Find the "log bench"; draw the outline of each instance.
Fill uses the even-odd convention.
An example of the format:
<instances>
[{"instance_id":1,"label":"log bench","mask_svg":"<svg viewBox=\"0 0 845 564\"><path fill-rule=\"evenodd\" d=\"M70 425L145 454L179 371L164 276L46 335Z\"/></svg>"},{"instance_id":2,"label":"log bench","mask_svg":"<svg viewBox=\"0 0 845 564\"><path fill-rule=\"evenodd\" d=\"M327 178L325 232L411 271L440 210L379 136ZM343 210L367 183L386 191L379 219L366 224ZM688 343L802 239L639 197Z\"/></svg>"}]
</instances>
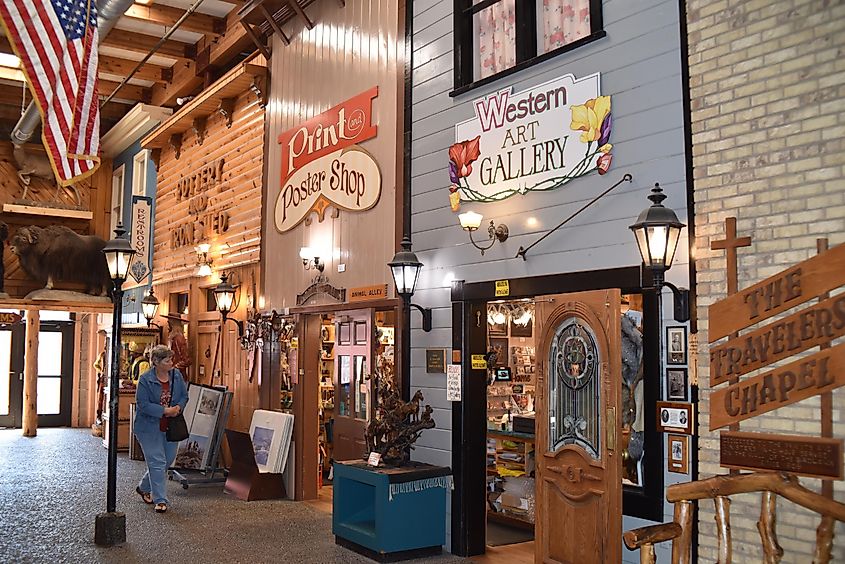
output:
<instances>
[{"instance_id":1,"label":"log bench","mask_svg":"<svg viewBox=\"0 0 845 564\"><path fill-rule=\"evenodd\" d=\"M622 539L630 550L640 550L640 564L652 564L656 562L654 544L672 540L672 564L690 564L693 523L693 503L698 500L713 499L715 506L719 548L719 564L729 564L732 560L732 545L730 523L730 495L761 492L761 509L757 527L760 534L766 564L777 564L783 556L783 550L778 543L776 531L776 508L778 495L821 516L821 522L817 530L817 537L813 562L817 564L830 563L835 521L845 522L845 505L825 497L802 486L796 476L785 473L758 472L749 474L716 476L708 479L668 486L666 499L675 506L673 522L643 527L625 532Z\"/></svg>"}]
</instances>

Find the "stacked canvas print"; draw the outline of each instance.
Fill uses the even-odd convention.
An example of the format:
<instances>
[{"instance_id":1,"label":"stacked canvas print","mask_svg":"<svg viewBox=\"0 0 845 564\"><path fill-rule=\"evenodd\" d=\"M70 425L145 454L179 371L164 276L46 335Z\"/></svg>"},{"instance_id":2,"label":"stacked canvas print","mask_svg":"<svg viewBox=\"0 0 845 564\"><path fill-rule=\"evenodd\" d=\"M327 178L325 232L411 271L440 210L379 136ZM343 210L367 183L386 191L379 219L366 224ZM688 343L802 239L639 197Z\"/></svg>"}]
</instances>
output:
<instances>
[{"instance_id":1,"label":"stacked canvas print","mask_svg":"<svg viewBox=\"0 0 845 564\"><path fill-rule=\"evenodd\" d=\"M285 469L291 444L294 419L293 415L273 411L261 410L255 410L250 427L250 436L252 440L257 465L260 472L267 472L282 473Z\"/></svg>"},{"instance_id":2,"label":"stacked canvas print","mask_svg":"<svg viewBox=\"0 0 845 564\"><path fill-rule=\"evenodd\" d=\"M187 405L184 414L189 431L189 437L183 441L179 443L174 468L203 470L210 464L210 447L217 428L217 424L225 392L219 389L200 385L192 384L189 388Z\"/></svg>"}]
</instances>

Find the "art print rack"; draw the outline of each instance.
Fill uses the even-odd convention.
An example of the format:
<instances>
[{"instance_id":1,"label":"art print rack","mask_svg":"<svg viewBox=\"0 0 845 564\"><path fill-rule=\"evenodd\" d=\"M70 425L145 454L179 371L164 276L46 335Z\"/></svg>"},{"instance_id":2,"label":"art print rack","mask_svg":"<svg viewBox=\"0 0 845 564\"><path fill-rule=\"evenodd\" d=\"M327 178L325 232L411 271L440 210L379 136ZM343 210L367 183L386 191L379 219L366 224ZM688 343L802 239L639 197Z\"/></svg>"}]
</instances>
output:
<instances>
[{"instance_id":1,"label":"art print rack","mask_svg":"<svg viewBox=\"0 0 845 564\"><path fill-rule=\"evenodd\" d=\"M185 410L185 417L189 432L189 437L178 444L176 458L173 465L169 470L169 479L178 481L185 490L192 484L222 483L226 481L226 470L218 466L219 456L225 427L231 408L233 393L222 387L191 383L187 394L189 398Z\"/></svg>"}]
</instances>

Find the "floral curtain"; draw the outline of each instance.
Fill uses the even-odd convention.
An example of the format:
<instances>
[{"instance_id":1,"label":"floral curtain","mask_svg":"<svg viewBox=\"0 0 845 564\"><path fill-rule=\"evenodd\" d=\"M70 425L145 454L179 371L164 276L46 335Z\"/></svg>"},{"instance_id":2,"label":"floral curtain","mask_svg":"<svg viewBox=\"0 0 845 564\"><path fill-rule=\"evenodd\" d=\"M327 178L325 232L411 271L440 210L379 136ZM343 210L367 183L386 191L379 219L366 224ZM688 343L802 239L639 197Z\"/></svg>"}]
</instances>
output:
<instances>
[{"instance_id":1,"label":"floral curtain","mask_svg":"<svg viewBox=\"0 0 845 564\"><path fill-rule=\"evenodd\" d=\"M542 26L543 34L542 53L550 51L589 35L591 30L590 17L590 0L541 0L542 7L538 6L538 26Z\"/></svg>"},{"instance_id":2,"label":"floral curtain","mask_svg":"<svg viewBox=\"0 0 845 564\"><path fill-rule=\"evenodd\" d=\"M507 69L516 64L516 36L515 13L515 0L502 0L502 1L482 10L475 15L475 28L477 36L477 47L479 66L476 79L482 79ZM474 0L475 5L481 0Z\"/></svg>"}]
</instances>

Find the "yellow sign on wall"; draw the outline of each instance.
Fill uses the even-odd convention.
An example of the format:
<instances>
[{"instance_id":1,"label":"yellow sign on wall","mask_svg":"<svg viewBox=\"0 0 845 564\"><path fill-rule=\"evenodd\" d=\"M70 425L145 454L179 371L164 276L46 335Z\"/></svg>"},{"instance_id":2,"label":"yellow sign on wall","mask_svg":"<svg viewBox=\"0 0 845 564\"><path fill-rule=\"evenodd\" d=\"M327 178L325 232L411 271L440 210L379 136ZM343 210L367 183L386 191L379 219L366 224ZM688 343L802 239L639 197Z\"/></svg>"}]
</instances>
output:
<instances>
[{"instance_id":1,"label":"yellow sign on wall","mask_svg":"<svg viewBox=\"0 0 845 564\"><path fill-rule=\"evenodd\" d=\"M371 286L359 287L350 289L349 294L349 302L367 301L368 300L384 299L388 297L387 292L388 289L387 284L380 284Z\"/></svg>"},{"instance_id":2,"label":"yellow sign on wall","mask_svg":"<svg viewBox=\"0 0 845 564\"><path fill-rule=\"evenodd\" d=\"M500 280L495 282L495 296L499 297L504 296L509 296L509 280Z\"/></svg>"},{"instance_id":3,"label":"yellow sign on wall","mask_svg":"<svg viewBox=\"0 0 845 564\"><path fill-rule=\"evenodd\" d=\"M487 362L484 355L471 355L471 369L487 369Z\"/></svg>"}]
</instances>

